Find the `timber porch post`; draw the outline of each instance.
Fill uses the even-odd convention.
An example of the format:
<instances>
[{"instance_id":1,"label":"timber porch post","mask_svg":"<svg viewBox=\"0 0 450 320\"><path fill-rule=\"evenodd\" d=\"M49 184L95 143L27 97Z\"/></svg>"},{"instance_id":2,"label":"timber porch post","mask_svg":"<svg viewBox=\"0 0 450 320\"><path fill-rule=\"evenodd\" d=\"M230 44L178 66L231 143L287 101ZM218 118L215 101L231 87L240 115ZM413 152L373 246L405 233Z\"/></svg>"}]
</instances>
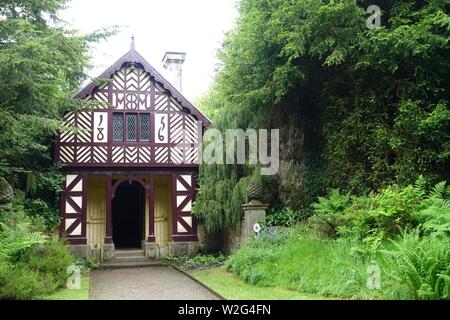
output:
<instances>
[{"instance_id":1,"label":"timber porch post","mask_svg":"<svg viewBox=\"0 0 450 320\"><path fill-rule=\"evenodd\" d=\"M155 234L154 213L154 201L155 197L154 188L155 177L153 174L149 174L151 175L148 175L148 186L147 190L148 198L149 204L148 202L149 210L149 233L147 241L150 242L155 242Z\"/></svg>"},{"instance_id":2,"label":"timber porch post","mask_svg":"<svg viewBox=\"0 0 450 320\"><path fill-rule=\"evenodd\" d=\"M112 178L111 174L107 174L106 177L106 200L107 198L106 205L106 211L105 222L106 228L105 241L104 239L105 244L111 244L113 243L112 238Z\"/></svg>"},{"instance_id":3,"label":"timber porch post","mask_svg":"<svg viewBox=\"0 0 450 320\"><path fill-rule=\"evenodd\" d=\"M115 255L115 249L112 237L112 179L112 175L107 173L106 178L106 204L105 227L105 237L104 244L102 247L102 260L108 261L109 260L113 260Z\"/></svg>"}]
</instances>

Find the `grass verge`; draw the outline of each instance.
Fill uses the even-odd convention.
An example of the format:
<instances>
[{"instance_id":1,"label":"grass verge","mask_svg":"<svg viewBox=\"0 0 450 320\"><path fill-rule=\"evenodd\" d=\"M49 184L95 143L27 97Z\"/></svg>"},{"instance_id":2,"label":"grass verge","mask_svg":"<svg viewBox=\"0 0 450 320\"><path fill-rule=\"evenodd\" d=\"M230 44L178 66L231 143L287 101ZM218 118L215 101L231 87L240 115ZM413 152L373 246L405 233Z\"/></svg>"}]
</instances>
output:
<instances>
[{"instance_id":1,"label":"grass verge","mask_svg":"<svg viewBox=\"0 0 450 320\"><path fill-rule=\"evenodd\" d=\"M297 292L280 288L266 287L260 287L253 285L247 283L228 272L223 267L213 268L191 272L192 276L206 285L228 300L317 300L328 299L321 296L308 294L304 294Z\"/></svg>"},{"instance_id":2,"label":"grass verge","mask_svg":"<svg viewBox=\"0 0 450 320\"><path fill-rule=\"evenodd\" d=\"M59 290L52 294L45 296L41 297L40 300L89 300L89 294L90 278L89 274L82 276L81 281L81 289L72 289L64 288Z\"/></svg>"}]
</instances>

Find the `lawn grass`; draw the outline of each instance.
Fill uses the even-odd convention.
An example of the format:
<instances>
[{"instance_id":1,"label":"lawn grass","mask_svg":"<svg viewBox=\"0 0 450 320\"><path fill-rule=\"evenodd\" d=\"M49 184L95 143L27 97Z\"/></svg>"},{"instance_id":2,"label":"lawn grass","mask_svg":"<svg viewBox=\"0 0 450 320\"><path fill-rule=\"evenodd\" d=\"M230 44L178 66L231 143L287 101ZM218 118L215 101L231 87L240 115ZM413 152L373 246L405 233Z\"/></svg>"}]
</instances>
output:
<instances>
[{"instance_id":1,"label":"lawn grass","mask_svg":"<svg viewBox=\"0 0 450 320\"><path fill-rule=\"evenodd\" d=\"M373 292L366 287L367 279L367 271L370 261L366 259L362 259L352 251L353 247L352 241L340 241L329 239L322 239L315 236L297 232L288 236L279 234L278 238L254 241L236 251L226 262L227 269L244 281L259 287L275 287L298 292L302 294L332 297L360 299L377 299L379 292Z\"/></svg>"},{"instance_id":2,"label":"lawn grass","mask_svg":"<svg viewBox=\"0 0 450 320\"><path fill-rule=\"evenodd\" d=\"M308 294L305 294L280 288L266 287L260 287L253 285L247 283L228 272L222 267L217 267L217 268L195 271L191 273L192 276L203 283L228 300L322 300L327 298L320 296Z\"/></svg>"},{"instance_id":3,"label":"lawn grass","mask_svg":"<svg viewBox=\"0 0 450 320\"><path fill-rule=\"evenodd\" d=\"M89 274L87 275L83 275L81 279L81 289L71 289L65 288L61 289L54 293L40 298L42 300L89 300L89 294L90 278Z\"/></svg>"}]
</instances>

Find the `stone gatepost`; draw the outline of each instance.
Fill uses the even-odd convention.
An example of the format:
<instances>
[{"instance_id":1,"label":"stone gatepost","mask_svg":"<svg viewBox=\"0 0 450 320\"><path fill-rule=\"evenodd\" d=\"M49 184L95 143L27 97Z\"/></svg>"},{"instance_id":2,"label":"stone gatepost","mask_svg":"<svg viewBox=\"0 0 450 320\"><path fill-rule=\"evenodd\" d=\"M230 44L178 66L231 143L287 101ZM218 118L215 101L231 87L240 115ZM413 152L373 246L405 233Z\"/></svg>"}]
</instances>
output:
<instances>
[{"instance_id":1,"label":"stone gatepost","mask_svg":"<svg viewBox=\"0 0 450 320\"><path fill-rule=\"evenodd\" d=\"M248 240L251 237L255 234L254 227L255 223L260 223L265 221L266 213L268 206L267 204L264 204L257 200L251 200L250 203L242 205L244 212L244 217L242 225L241 238L241 244L245 244Z\"/></svg>"}]
</instances>

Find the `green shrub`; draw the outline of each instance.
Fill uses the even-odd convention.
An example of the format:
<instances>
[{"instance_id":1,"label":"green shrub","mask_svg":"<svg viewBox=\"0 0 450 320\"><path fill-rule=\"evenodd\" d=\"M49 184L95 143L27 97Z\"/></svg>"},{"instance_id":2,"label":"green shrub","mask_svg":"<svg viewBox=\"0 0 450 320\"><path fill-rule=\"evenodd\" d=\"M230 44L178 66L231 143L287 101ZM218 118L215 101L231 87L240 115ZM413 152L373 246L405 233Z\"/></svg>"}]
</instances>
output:
<instances>
[{"instance_id":1,"label":"green shrub","mask_svg":"<svg viewBox=\"0 0 450 320\"><path fill-rule=\"evenodd\" d=\"M251 284L257 284L261 285L261 281L271 276L263 273L258 270L257 266L263 263L267 263L276 256L276 250L277 246L269 246L263 247L256 245L248 245L243 247L233 254L226 262L226 268L227 270L236 274L245 281Z\"/></svg>"},{"instance_id":2,"label":"green shrub","mask_svg":"<svg viewBox=\"0 0 450 320\"><path fill-rule=\"evenodd\" d=\"M350 194L341 194L339 189L331 189L329 193L328 197L319 197L317 202L312 205L312 206L317 214L330 215L342 214L349 204L350 200Z\"/></svg>"},{"instance_id":3,"label":"green shrub","mask_svg":"<svg viewBox=\"0 0 450 320\"><path fill-rule=\"evenodd\" d=\"M264 285L264 281L271 277L260 268L257 267L264 264L276 263L280 249L286 244L289 236L285 229L280 230L278 229L264 227L259 234L250 240L247 245L243 246L237 251L233 253L226 262L226 269L236 274L244 280L252 284L259 285Z\"/></svg>"},{"instance_id":4,"label":"green shrub","mask_svg":"<svg viewBox=\"0 0 450 320\"><path fill-rule=\"evenodd\" d=\"M373 210L367 212L366 221L373 227L391 236L398 235L406 227L415 225L412 215L419 205L422 200L422 198L414 187L410 185L404 188L401 188L397 186L391 186L385 189L373 198Z\"/></svg>"},{"instance_id":5,"label":"green shrub","mask_svg":"<svg viewBox=\"0 0 450 320\"><path fill-rule=\"evenodd\" d=\"M417 211L413 213L413 217L420 223L424 233L428 235L432 234L443 237L450 237L450 202L448 198L446 183L445 182L441 182L434 187L425 198L422 207Z\"/></svg>"},{"instance_id":6,"label":"green shrub","mask_svg":"<svg viewBox=\"0 0 450 320\"><path fill-rule=\"evenodd\" d=\"M384 249L380 251L386 267L385 274L387 279L386 283L400 283L404 285L400 288L397 284L395 290L385 290L386 294L392 298L413 299L450 299L450 239L433 236L420 237L419 230L405 231L400 239L393 241L393 246L389 249Z\"/></svg>"},{"instance_id":7,"label":"green shrub","mask_svg":"<svg viewBox=\"0 0 450 320\"><path fill-rule=\"evenodd\" d=\"M429 190L421 177L415 184L404 187L393 185L378 192L359 197L341 193L337 190L332 190L327 198L320 198L314 206L315 215L309 218L307 225L293 228L265 228L247 244L234 253L226 262L226 268L248 282L256 285L280 287L305 292L344 297L378 299L450 299L450 205L448 189L443 181ZM367 284L369 272L374 267L380 267L380 288L369 288Z\"/></svg>"},{"instance_id":8,"label":"green shrub","mask_svg":"<svg viewBox=\"0 0 450 320\"><path fill-rule=\"evenodd\" d=\"M55 241L51 241L43 244L35 245L23 251L13 262L5 261L0 261L0 299L32 299L52 292L65 285L67 277L67 269L73 262L68 248L63 242Z\"/></svg>"},{"instance_id":9,"label":"green shrub","mask_svg":"<svg viewBox=\"0 0 450 320\"><path fill-rule=\"evenodd\" d=\"M2 210L0 207L0 222L4 223L9 226L14 228L21 224L27 224L29 232L33 232L48 233L49 229L47 227L45 219L42 217L37 215L32 217L29 213L20 202L12 204L11 210Z\"/></svg>"},{"instance_id":10,"label":"green shrub","mask_svg":"<svg viewBox=\"0 0 450 320\"><path fill-rule=\"evenodd\" d=\"M47 237L39 232L30 232L29 230L30 226L29 223L21 223L13 227L10 226L4 223L0 223L0 260L12 261L16 259L26 250L38 244L43 244L47 242Z\"/></svg>"},{"instance_id":11,"label":"green shrub","mask_svg":"<svg viewBox=\"0 0 450 320\"><path fill-rule=\"evenodd\" d=\"M328 197L319 197L317 202L311 205L313 206L315 215L314 215L308 219L308 223L317 231L327 237L336 237L338 232L338 228L346 224L346 218L344 213L350 202L350 194L341 194L339 189L331 189L329 193Z\"/></svg>"},{"instance_id":12,"label":"green shrub","mask_svg":"<svg viewBox=\"0 0 450 320\"><path fill-rule=\"evenodd\" d=\"M215 266L222 265L227 258L221 253L215 255L203 255L201 254L193 257L189 257L183 256L182 257L168 256L166 259L179 267L184 270L189 270L207 267L211 266Z\"/></svg>"},{"instance_id":13,"label":"green shrub","mask_svg":"<svg viewBox=\"0 0 450 320\"><path fill-rule=\"evenodd\" d=\"M234 273L247 282L259 286L280 287L306 293L313 293L339 297L373 299L450 299L450 239L435 236L421 236L419 229L403 232L401 237L395 240L384 240L380 238L364 242L349 238L333 239L323 239L306 228L301 228L289 228L290 232L285 232L286 238L273 241L266 241L256 238L230 256L226 263L227 270ZM380 288L367 288L370 267L380 267Z\"/></svg>"},{"instance_id":14,"label":"green shrub","mask_svg":"<svg viewBox=\"0 0 450 320\"><path fill-rule=\"evenodd\" d=\"M29 269L37 272L42 275L44 280L46 281L50 292L62 286L66 283L67 275L67 268L74 263L73 259L70 253L68 246L64 243L60 241L53 240L43 245L35 246L29 249L19 258L19 262L27 265Z\"/></svg>"},{"instance_id":15,"label":"green shrub","mask_svg":"<svg viewBox=\"0 0 450 320\"><path fill-rule=\"evenodd\" d=\"M46 292L45 284L42 280L42 278L38 272L29 269L27 265L21 263L17 264L13 264L8 262L0 262L0 299L17 299L22 300L27 299L31 299L40 295Z\"/></svg>"},{"instance_id":16,"label":"green shrub","mask_svg":"<svg viewBox=\"0 0 450 320\"><path fill-rule=\"evenodd\" d=\"M427 234L439 232L446 235L450 234L450 203L447 198L447 188L444 182L438 184L428 192L425 187L424 179L420 177L415 186L411 185L404 187L393 185L382 190L377 194L372 193L366 196L352 196L340 194L338 189L332 190L328 198L319 198L318 202L313 205L315 214L307 221L314 228L326 236L331 237L343 236L348 238L367 239L380 237L384 239L396 237L406 228L414 228L421 226Z\"/></svg>"},{"instance_id":17,"label":"green shrub","mask_svg":"<svg viewBox=\"0 0 450 320\"><path fill-rule=\"evenodd\" d=\"M303 228L296 228L291 230L286 239L268 245L256 239L236 252L227 260L226 265L227 270L236 274L244 280L255 285L273 287L281 287L302 292L317 293L323 295L343 296L350 297L359 294L361 287L365 280L364 276L365 262L357 256L351 254L352 243L347 240L338 241L323 239Z\"/></svg>"},{"instance_id":18,"label":"green shrub","mask_svg":"<svg viewBox=\"0 0 450 320\"><path fill-rule=\"evenodd\" d=\"M301 211L295 211L290 208L286 207L281 209L280 209L269 213L266 218L266 224L270 226L292 226L294 225L302 219L304 218L304 213Z\"/></svg>"},{"instance_id":19,"label":"green shrub","mask_svg":"<svg viewBox=\"0 0 450 320\"><path fill-rule=\"evenodd\" d=\"M54 228L58 226L61 220L59 213L56 211L51 209L46 202L40 199L35 199L26 202L26 210L28 215L33 218L40 217L44 219L45 223L46 229L50 231L54 229Z\"/></svg>"},{"instance_id":20,"label":"green shrub","mask_svg":"<svg viewBox=\"0 0 450 320\"><path fill-rule=\"evenodd\" d=\"M94 270L99 268L101 264L101 262L97 260L97 259L90 256L88 256L81 259L78 259L74 261L74 264L80 267L82 273L83 272L84 273L89 272L89 270Z\"/></svg>"}]
</instances>

